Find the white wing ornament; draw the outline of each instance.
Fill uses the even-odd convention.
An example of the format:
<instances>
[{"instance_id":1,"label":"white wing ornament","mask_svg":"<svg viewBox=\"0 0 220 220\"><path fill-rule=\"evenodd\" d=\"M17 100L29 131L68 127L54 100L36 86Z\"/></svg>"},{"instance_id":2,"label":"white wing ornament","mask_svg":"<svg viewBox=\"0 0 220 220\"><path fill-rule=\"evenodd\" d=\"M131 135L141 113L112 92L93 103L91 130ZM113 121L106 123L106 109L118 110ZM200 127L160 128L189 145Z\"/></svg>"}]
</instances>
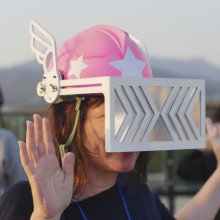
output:
<instances>
[{"instance_id":1,"label":"white wing ornament","mask_svg":"<svg viewBox=\"0 0 220 220\"><path fill-rule=\"evenodd\" d=\"M46 101L46 102L51 103L55 102L57 99L59 95L60 91L60 82L61 78L57 67L56 46L55 41L51 35L47 32L38 24L34 21L31 21L30 24L31 46L31 50L35 53L38 63L39 63L44 66L43 67L44 72L43 76L42 81L38 83L37 88L37 92L39 96L43 96Z\"/></svg>"}]
</instances>

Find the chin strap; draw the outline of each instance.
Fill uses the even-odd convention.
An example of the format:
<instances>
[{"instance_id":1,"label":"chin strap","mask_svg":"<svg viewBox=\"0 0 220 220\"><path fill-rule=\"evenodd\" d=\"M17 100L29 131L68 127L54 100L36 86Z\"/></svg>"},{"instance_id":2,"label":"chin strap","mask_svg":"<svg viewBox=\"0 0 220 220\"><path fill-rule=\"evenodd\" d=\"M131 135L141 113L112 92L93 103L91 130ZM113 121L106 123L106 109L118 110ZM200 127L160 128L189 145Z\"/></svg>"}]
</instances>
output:
<instances>
[{"instance_id":1,"label":"chin strap","mask_svg":"<svg viewBox=\"0 0 220 220\"><path fill-rule=\"evenodd\" d=\"M70 135L66 143L64 144L60 144L59 147L61 158L62 159L69 150L69 147L75 135L76 130L79 119L80 109L81 104L84 99L84 97L76 97L76 108L75 106L76 113L74 125Z\"/></svg>"}]
</instances>

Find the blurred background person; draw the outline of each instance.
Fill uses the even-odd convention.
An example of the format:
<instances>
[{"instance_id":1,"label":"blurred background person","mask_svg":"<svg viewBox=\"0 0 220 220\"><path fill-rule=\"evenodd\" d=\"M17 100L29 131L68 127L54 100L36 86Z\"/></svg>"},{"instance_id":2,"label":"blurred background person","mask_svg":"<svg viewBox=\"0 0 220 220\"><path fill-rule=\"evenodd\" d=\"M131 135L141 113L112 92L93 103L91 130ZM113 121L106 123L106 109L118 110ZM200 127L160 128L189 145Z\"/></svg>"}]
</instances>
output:
<instances>
[{"instance_id":1,"label":"blurred background person","mask_svg":"<svg viewBox=\"0 0 220 220\"><path fill-rule=\"evenodd\" d=\"M0 195L11 185L21 180L27 179L24 171L22 166L21 166L19 154L19 149L17 141L17 139L13 133L10 130L6 129L3 121L2 114L2 107L4 102L3 95L2 91L0 86Z\"/></svg>"},{"instance_id":2,"label":"blurred background person","mask_svg":"<svg viewBox=\"0 0 220 220\"><path fill-rule=\"evenodd\" d=\"M215 170L217 165L217 161L211 146L210 138L207 134L206 137L206 145L204 149L202 150L193 150L186 154L180 162L177 169L177 173L179 177L186 180L199 181L203 182L207 180ZM214 113L212 117L213 122L218 126L220 127L220 108L218 108Z\"/></svg>"}]
</instances>

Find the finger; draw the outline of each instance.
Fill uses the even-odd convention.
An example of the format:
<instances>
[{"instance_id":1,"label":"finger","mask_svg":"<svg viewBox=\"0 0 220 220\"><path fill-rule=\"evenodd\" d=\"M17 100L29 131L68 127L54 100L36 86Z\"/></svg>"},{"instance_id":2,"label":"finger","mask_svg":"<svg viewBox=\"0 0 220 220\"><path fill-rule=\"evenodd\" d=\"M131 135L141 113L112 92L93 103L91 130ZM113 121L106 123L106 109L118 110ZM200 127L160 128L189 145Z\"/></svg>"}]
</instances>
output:
<instances>
[{"instance_id":1,"label":"finger","mask_svg":"<svg viewBox=\"0 0 220 220\"><path fill-rule=\"evenodd\" d=\"M21 163L27 175L28 176L33 174L34 172L34 167L31 160L30 160L28 155L27 152L26 146L24 142L20 141L18 141L18 143L20 151L20 155Z\"/></svg>"},{"instance_id":2,"label":"finger","mask_svg":"<svg viewBox=\"0 0 220 220\"><path fill-rule=\"evenodd\" d=\"M39 156L45 155L46 152L44 143L43 142L43 134L42 123L42 119L40 115L34 114L33 117L34 121L34 125L35 131L34 129L35 135L35 143L38 150Z\"/></svg>"},{"instance_id":3,"label":"finger","mask_svg":"<svg viewBox=\"0 0 220 220\"><path fill-rule=\"evenodd\" d=\"M220 123L218 123L220 122L216 123L217 130L219 135L220 135Z\"/></svg>"},{"instance_id":4,"label":"finger","mask_svg":"<svg viewBox=\"0 0 220 220\"><path fill-rule=\"evenodd\" d=\"M220 137L219 133L218 126L219 125L215 124L213 126L213 136L212 141L214 145L215 143L215 147L218 147L219 149L220 145Z\"/></svg>"},{"instance_id":5,"label":"finger","mask_svg":"<svg viewBox=\"0 0 220 220\"><path fill-rule=\"evenodd\" d=\"M54 155L56 154L55 149L53 142L51 131L50 124L48 120L49 119L43 118L42 122L43 126L43 135L44 145L45 143L46 154L54 154Z\"/></svg>"},{"instance_id":6,"label":"finger","mask_svg":"<svg viewBox=\"0 0 220 220\"><path fill-rule=\"evenodd\" d=\"M31 121L27 121L26 124L27 124L26 141L27 150L29 157L32 161L33 162L36 164L38 162L39 158L38 150L37 149L35 144L34 127L33 123Z\"/></svg>"},{"instance_id":7,"label":"finger","mask_svg":"<svg viewBox=\"0 0 220 220\"><path fill-rule=\"evenodd\" d=\"M218 129L216 125L214 124L213 123L211 119L207 119L206 122L207 129L208 135L210 138L210 140L213 146L214 147L216 148L220 146L220 142L218 133Z\"/></svg>"},{"instance_id":8,"label":"finger","mask_svg":"<svg viewBox=\"0 0 220 220\"><path fill-rule=\"evenodd\" d=\"M212 120L209 118L207 118L206 121L207 132L208 134L211 138L215 136L217 131L217 129L215 125L214 127Z\"/></svg>"},{"instance_id":9,"label":"finger","mask_svg":"<svg viewBox=\"0 0 220 220\"><path fill-rule=\"evenodd\" d=\"M206 123L207 131L210 131L212 126L213 126L213 123L211 119L210 118L206 118Z\"/></svg>"},{"instance_id":10,"label":"finger","mask_svg":"<svg viewBox=\"0 0 220 220\"><path fill-rule=\"evenodd\" d=\"M62 169L64 173L65 178L72 178L73 180L74 171L75 159L75 155L71 152L69 152L66 154L65 155L62 162Z\"/></svg>"}]
</instances>

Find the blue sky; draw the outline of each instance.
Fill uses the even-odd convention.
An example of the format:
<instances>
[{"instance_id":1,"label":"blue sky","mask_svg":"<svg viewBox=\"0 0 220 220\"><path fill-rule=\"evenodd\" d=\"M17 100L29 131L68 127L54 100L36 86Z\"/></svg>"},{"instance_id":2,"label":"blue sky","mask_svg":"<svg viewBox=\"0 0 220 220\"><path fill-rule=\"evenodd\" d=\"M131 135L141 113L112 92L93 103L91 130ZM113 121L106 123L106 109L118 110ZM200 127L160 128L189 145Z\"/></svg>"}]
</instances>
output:
<instances>
[{"instance_id":1,"label":"blue sky","mask_svg":"<svg viewBox=\"0 0 220 220\"><path fill-rule=\"evenodd\" d=\"M71 36L88 27L97 24L110 24L121 28L143 40L147 45L150 56L167 58L186 59L203 59L219 67L220 67L220 0L183 0L185 1L169 0L165 1L161 0L110 0L106 1L102 0L52 0L22 0L16 1L8 0L1 3L0 12L0 67L7 67L23 63L34 58L29 45L30 39L28 29L30 20L34 19L50 32L55 38L58 45Z\"/></svg>"}]
</instances>

